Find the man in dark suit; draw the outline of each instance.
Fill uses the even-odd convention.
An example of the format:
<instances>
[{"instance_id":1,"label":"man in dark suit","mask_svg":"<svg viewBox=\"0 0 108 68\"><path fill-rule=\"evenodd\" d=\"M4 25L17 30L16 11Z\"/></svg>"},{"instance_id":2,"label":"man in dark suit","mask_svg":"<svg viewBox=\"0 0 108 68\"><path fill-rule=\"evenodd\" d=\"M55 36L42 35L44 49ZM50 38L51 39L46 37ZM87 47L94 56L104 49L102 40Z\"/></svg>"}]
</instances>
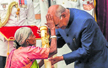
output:
<instances>
[{"instance_id":1,"label":"man in dark suit","mask_svg":"<svg viewBox=\"0 0 108 68\"><path fill-rule=\"evenodd\" d=\"M62 47L63 45L67 43L68 47L73 51L67 54L62 55L64 56L58 56L50 59L52 63L53 64L54 64L60 61L64 60L66 64L71 64L69 63L75 62L75 68L108 68L108 44L101 31L99 27L92 16L88 13L82 10L80 10L72 8L67 9L63 7L60 5L52 5L48 10L48 14L46 16L47 22L47 26L51 29L49 30L54 31L56 28L56 36L51 36L51 39L57 37L57 44L58 48Z\"/></svg>"}]
</instances>

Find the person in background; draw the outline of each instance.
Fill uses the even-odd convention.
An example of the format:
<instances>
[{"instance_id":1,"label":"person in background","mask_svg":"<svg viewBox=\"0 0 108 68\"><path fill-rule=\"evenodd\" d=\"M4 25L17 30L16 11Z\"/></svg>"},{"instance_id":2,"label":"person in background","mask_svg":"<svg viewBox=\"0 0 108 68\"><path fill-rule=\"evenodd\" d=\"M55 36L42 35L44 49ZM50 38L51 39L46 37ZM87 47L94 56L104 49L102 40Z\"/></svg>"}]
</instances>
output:
<instances>
[{"instance_id":1,"label":"person in background","mask_svg":"<svg viewBox=\"0 0 108 68\"><path fill-rule=\"evenodd\" d=\"M14 1L18 3L18 6L20 9L18 18L16 12L17 12L17 8L13 6L12 9L12 10L10 13L9 17L7 18L9 18L6 25L4 26L23 26L28 25L29 26L33 25L37 26L38 23L37 23L35 19L34 8L32 1L33 0L24 0L26 1L24 5L26 6L22 6L19 4L23 4L20 2L23 0L0 0L0 16L2 24L4 20L8 15L7 15L9 5ZM4 68L7 54L8 42L1 33L0 36L0 68ZM11 40L9 43L9 51L10 53L13 48L13 43ZM9 9L10 11L11 9Z\"/></svg>"},{"instance_id":2,"label":"person in background","mask_svg":"<svg viewBox=\"0 0 108 68\"><path fill-rule=\"evenodd\" d=\"M61 56L53 57L55 58L50 58L50 60L52 63L52 65L63 60L64 60L67 65L73 62L75 62L75 68L107 68L108 66L108 43L102 33L99 27L92 16L88 13L82 10L77 9L73 8L71 8L67 9L60 5L52 5L48 10L48 12L46 16L47 22L46 24L51 31L54 32L53 30L56 29L56 36L52 36L55 37L57 36L57 47L60 48L65 44L67 43L68 47L72 50L72 52L65 54Z\"/></svg>"},{"instance_id":3,"label":"person in background","mask_svg":"<svg viewBox=\"0 0 108 68\"><path fill-rule=\"evenodd\" d=\"M31 29L27 27L22 27L18 29L17 28L17 32L16 30L14 37L15 39L14 43L14 47L17 49L13 49L9 55L7 60L5 68L30 68L33 62L37 59L45 59L49 57L51 55L49 54L56 53L56 41L54 40L50 41L53 42L55 42L55 44L53 44L51 43L51 44L50 48L44 48L36 47L36 38L35 40L36 37L33 33ZM39 66L35 67L38 68L42 66L37 67Z\"/></svg>"}]
</instances>

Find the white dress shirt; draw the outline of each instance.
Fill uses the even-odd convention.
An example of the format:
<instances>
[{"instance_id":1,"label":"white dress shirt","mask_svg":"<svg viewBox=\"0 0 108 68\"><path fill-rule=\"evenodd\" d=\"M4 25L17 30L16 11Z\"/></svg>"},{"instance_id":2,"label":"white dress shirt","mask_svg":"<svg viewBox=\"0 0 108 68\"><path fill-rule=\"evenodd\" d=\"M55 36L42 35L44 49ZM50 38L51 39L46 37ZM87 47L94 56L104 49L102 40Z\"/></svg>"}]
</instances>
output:
<instances>
[{"instance_id":1,"label":"white dress shirt","mask_svg":"<svg viewBox=\"0 0 108 68\"><path fill-rule=\"evenodd\" d=\"M25 8L18 7L20 8L20 13L18 21L16 15L17 10L14 6L12 9L11 14L7 23L5 26L17 26L32 25L36 25L40 23L37 23L35 19L34 8L32 1L33 0L27 0L27 7ZM4 19L7 12L8 7L11 2L15 1L19 3L19 0L0 0L0 13L1 21L3 21L3 19ZM7 51L8 43L6 39L0 34L0 56L7 56ZM13 43L11 40L9 43L9 50L10 52L13 48ZM2 4L3 4L6 3L6 8L3 8Z\"/></svg>"},{"instance_id":2,"label":"white dress shirt","mask_svg":"<svg viewBox=\"0 0 108 68\"><path fill-rule=\"evenodd\" d=\"M56 0L56 3L61 5L65 7L66 8L74 8L83 10L89 13L93 16L94 16L94 6L92 9L88 10L84 9L84 6L82 5L87 5L85 6L91 5L89 4L94 5L94 0ZM89 3L88 4L88 2L89 2ZM87 7L87 8L88 8L89 7Z\"/></svg>"}]
</instances>

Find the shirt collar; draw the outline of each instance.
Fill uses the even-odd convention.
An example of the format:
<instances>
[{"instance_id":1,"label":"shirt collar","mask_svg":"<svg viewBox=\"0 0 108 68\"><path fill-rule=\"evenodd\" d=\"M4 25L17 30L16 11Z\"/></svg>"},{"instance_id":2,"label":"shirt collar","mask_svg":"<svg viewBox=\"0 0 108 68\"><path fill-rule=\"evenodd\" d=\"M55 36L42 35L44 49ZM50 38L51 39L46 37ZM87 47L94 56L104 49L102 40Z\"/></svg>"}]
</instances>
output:
<instances>
[{"instance_id":1,"label":"shirt collar","mask_svg":"<svg viewBox=\"0 0 108 68\"><path fill-rule=\"evenodd\" d=\"M66 8L69 9L70 12L70 16L68 24L66 28L69 28L73 21L74 16L72 10L74 9Z\"/></svg>"}]
</instances>

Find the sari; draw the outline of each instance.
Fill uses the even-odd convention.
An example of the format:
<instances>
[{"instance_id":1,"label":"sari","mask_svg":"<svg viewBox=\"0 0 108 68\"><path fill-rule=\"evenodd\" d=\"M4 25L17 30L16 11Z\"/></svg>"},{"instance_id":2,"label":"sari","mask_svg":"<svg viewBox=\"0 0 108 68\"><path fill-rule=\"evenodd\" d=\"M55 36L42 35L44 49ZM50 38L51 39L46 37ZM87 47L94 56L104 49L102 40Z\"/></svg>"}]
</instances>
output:
<instances>
[{"instance_id":1,"label":"sari","mask_svg":"<svg viewBox=\"0 0 108 68\"><path fill-rule=\"evenodd\" d=\"M21 47L17 49L12 50L7 59L6 65L5 68L34 68L34 65L36 68L40 68L39 67L36 61L34 60L39 59L47 59L49 54L49 48L43 48L31 46L27 46L29 47Z\"/></svg>"}]
</instances>

